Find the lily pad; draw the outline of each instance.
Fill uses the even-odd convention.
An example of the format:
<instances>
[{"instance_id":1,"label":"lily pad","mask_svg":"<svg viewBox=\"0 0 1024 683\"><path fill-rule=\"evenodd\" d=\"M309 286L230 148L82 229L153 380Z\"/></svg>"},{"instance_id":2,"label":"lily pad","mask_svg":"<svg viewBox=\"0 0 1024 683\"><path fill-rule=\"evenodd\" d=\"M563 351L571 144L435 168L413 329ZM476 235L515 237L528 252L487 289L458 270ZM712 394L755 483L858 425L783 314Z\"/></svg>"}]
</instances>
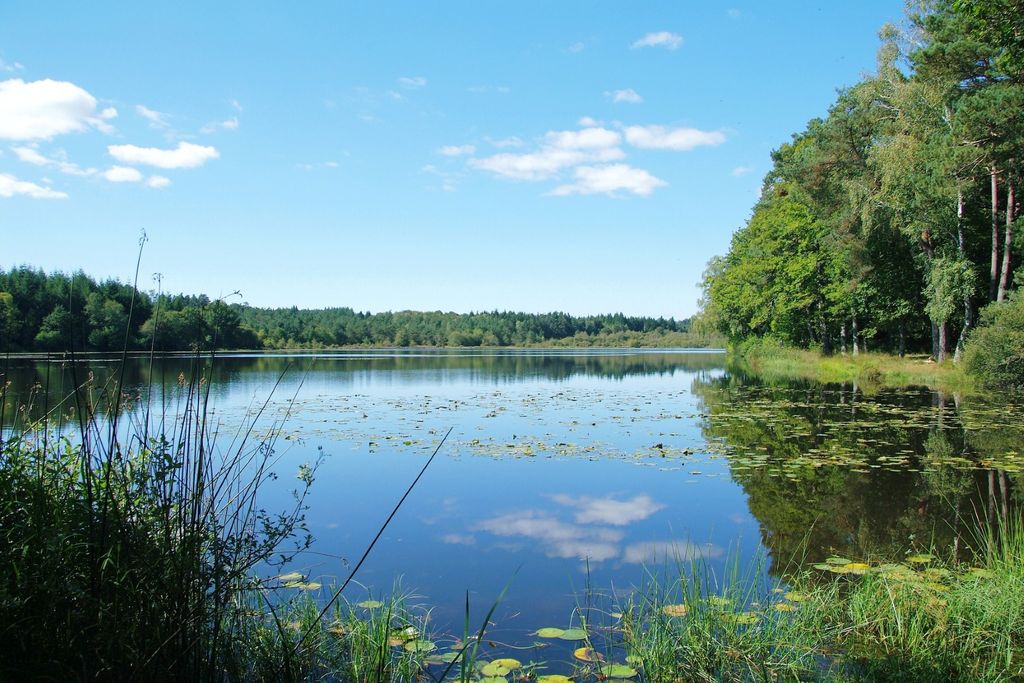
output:
<instances>
[{"instance_id":1,"label":"lily pad","mask_svg":"<svg viewBox=\"0 0 1024 683\"><path fill-rule=\"evenodd\" d=\"M565 675L549 674L547 675L542 675L537 677L537 683L571 683L573 679Z\"/></svg>"},{"instance_id":2,"label":"lily pad","mask_svg":"<svg viewBox=\"0 0 1024 683\"><path fill-rule=\"evenodd\" d=\"M708 603L713 606L720 607L724 607L728 606L732 604L732 600L728 598L721 596L714 595L708 598Z\"/></svg>"},{"instance_id":3,"label":"lily pad","mask_svg":"<svg viewBox=\"0 0 1024 683\"><path fill-rule=\"evenodd\" d=\"M404 645L404 649L410 652L414 652L423 653L430 652L436 649L436 644L432 641L421 639L409 640Z\"/></svg>"},{"instance_id":4,"label":"lily pad","mask_svg":"<svg viewBox=\"0 0 1024 683\"><path fill-rule=\"evenodd\" d=\"M283 584L283 587L290 588L294 588L302 590L317 590L321 588L321 584L317 582L311 582L291 581Z\"/></svg>"},{"instance_id":5,"label":"lily pad","mask_svg":"<svg viewBox=\"0 0 1024 683\"><path fill-rule=\"evenodd\" d=\"M602 654L592 648L586 647L582 647L574 650L574 657L579 660L585 662L601 662L605 660Z\"/></svg>"},{"instance_id":6,"label":"lily pad","mask_svg":"<svg viewBox=\"0 0 1024 683\"><path fill-rule=\"evenodd\" d=\"M826 559L825 562L826 564L836 566L841 566L845 565L850 564L850 560L846 558L837 556L833 556Z\"/></svg>"},{"instance_id":7,"label":"lily pad","mask_svg":"<svg viewBox=\"0 0 1024 683\"><path fill-rule=\"evenodd\" d=\"M603 675L608 678L631 678L637 676L637 671L627 665L611 663L601 666L600 670Z\"/></svg>"},{"instance_id":8,"label":"lily pad","mask_svg":"<svg viewBox=\"0 0 1024 683\"><path fill-rule=\"evenodd\" d=\"M792 602L801 602L807 600L808 598L807 594L797 591L790 591L785 593L783 597L788 600Z\"/></svg>"},{"instance_id":9,"label":"lily pad","mask_svg":"<svg viewBox=\"0 0 1024 683\"><path fill-rule=\"evenodd\" d=\"M933 555L924 553L911 555L906 558L907 561L914 564L926 564L931 562L935 559Z\"/></svg>"},{"instance_id":10,"label":"lily pad","mask_svg":"<svg viewBox=\"0 0 1024 683\"><path fill-rule=\"evenodd\" d=\"M502 658L493 660L492 664L495 664L506 668L510 670L514 670L518 669L522 667L522 663L518 660L513 658Z\"/></svg>"},{"instance_id":11,"label":"lily pad","mask_svg":"<svg viewBox=\"0 0 1024 683\"><path fill-rule=\"evenodd\" d=\"M739 625L751 625L756 624L759 619L758 615L753 612L740 612L738 613L726 613L722 615L722 619L727 622Z\"/></svg>"},{"instance_id":12,"label":"lily pad","mask_svg":"<svg viewBox=\"0 0 1024 683\"><path fill-rule=\"evenodd\" d=\"M584 640L587 638L587 634L585 630L580 628L572 628L564 630L557 638L564 640Z\"/></svg>"},{"instance_id":13,"label":"lily pad","mask_svg":"<svg viewBox=\"0 0 1024 683\"><path fill-rule=\"evenodd\" d=\"M478 683L507 683L507 679L503 676L485 676L479 679L478 678Z\"/></svg>"},{"instance_id":14,"label":"lily pad","mask_svg":"<svg viewBox=\"0 0 1024 683\"><path fill-rule=\"evenodd\" d=\"M384 603L380 601L374 600L366 600L356 604L356 606L361 608L368 609L374 609L382 607Z\"/></svg>"},{"instance_id":15,"label":"lily pad","mask_svg":"<svg viewBox=\"0 0 1024 683\"><path fill-rule=\"evenodd\" d=\"M484 677L505 677L510 671L510 669L495 662L491 662L484 665L481 670Z\"/></svg>"},{"instance_id":16,"label":"lily pad","mask_svg":"<svg viewBox=\"0 0 1024 683\"><path fill-rule=\"evenodd\" d=\"M789 603L775 603L773 608L777 611L782 612L791 612L796 610L798 608L794 605Z\"/></svg>"},{"instance_id":17,"label":"lily pad","mask_svg":"<svg viewBox=\"0 0 1024 683\"><path fill-rule=\"evenodd\" d=\"M669 604L671 605L666 605L661 608L662 613L670 617L683 617L687 615L689 611L689 607L685 604Z\"/></svg>"},{"instance_id":18,"label":"lily pad","mask_svg":"<svg viewBox=\"0 0 1024 683\"><path fill-rule=\"evenodd\" d=\"M274 577L277 580L284 582L288 582L301 581L305 576L301 573L297 572L291 572Z\"/></svg>"},{"instance_id":19,"label":"lily pad","mask_svg":"<svg viewBox=\"0 0 1024 683\"><path fill-rule=\"evenodd\" d=\"M560 638L565 633L564 629L552 627L544 627L536 631L534 635L544 638Z\"/></svg>"}]
</instances>

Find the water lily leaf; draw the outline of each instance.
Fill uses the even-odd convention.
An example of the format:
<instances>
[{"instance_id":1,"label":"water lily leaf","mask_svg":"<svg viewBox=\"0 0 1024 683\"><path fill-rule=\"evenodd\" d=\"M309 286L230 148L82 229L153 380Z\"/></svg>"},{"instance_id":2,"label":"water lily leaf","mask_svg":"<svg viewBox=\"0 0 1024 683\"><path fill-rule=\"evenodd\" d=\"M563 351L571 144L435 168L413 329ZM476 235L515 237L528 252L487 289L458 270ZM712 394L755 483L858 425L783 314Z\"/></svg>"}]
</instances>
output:
<instances>
[{"instance_id":1,"label":"water lily leaf","mask_svg":"<svg viewBox=\"0 0 1024 683\"><path fill-rule=\"evenodd\" d=\"M808 598L807 594L797 591L790 591L785 593L783 597L788 600L792 602L799 602L806 601Z\"/></svg>"},{"instance_id":2,"label":"water lily leaf","mask_svg":"<svg viewBox=\"0 0 1024 683\"><path fill-rule=\"evenodd\" d=\"M574 650L574 657L580 661L589 662L599 662L604 661L603 655L592 648L586 647L582 647Z\"/></svg>"},{"instance_id":3,"label":"water lily leaf","mask_svg":"<svg viewBox=\"0 0 1024 683\"><path fill-rule=\"evenodd\" d=\"M721 596L714 595L708 598L708 603L713 606L720 607L724 607L728 606L732 604L732 600L728 598Z\"/></svg>"},{"instance_id":4,"label":"water lily leaf","mask_svg":"<svg viewBox=\"0 0 1024 683\"><path fill-rule=\"evenodd\" d=\"M374 600L366 600L356 604L356 606L366 609L374 609L382 607L384 603L380 601Z\"/></svg>"},{"instance_id":5,"label":"water lily leaf","mask_svg":"<svg viewBox=\"0 0 1024 683\"><path fill-rule=\"evenodd\" d=\"M501 658L492 661L492 663L506 668L510 670L518 669L522 667L522 663L518 660L513 658Z\"/></svg>"},{"instance_id":6,"label":"water lily leaf","mask_svg":"<svg viewBox=\"0 0 1024 683\"><path fill-rule=\"evenodd\" d=\"M288 582L301 581L305 576L301 573L297 572L291 572L274 577L277 580L284 582Z\"/></svg>"},{"instance_id":7,"label":"water lily leaf","mask_svg":"<svg viewBox=\"0 0 1024 683\"><path fill-rule=\"evenodd\" d=\"M500 665L495 662L485 664L480 671L486 677L504 677L510 672L509 668Z\"/></svg>"},{"instance_id":8,"label":"water lily leaf","mask_svg":"<svg viewBox=\"0 0 1024 683\"><path fill-rule=\"evenodd\" d=\"M833 556L826 559L825 562L826 564L836 566L840 566L850 564L851 561L849 559L837 556Z\"/></svg>"},{"instance_id":9,"label":"water lily leaf","mask_svg":"<svg viewBox=\"0 0 1024 683\"><path fill-rule=\"evenodd\" d=\"M283 587L290 588L294 588L302 590L317 590L321 588L321 584L317 582L311 582L291 581L283 584Z\"/></svg>"},{"instance_id":10,"label":"water lily leaf","mask_svg":"<svg viewBox=\"0 0 1024 683\"><path fill-rule=\"evenodd\" d=\"M565 633L564 629L552 627L544 627L536 631L534 635L544 638L560 638Z\"/></svg>"},{"instance_id":11,"label":"water lily leaf","mask_svg":"<svg viewBox=\"0 0 1024 683\"><path fill-rule=\"evenodd\" d=\"M914 564L925 564L929 563L935 559L933 555L924 553L920 553L922 554L918 554L907 556L906 560Z\"/></svg>"},{"instance_id":12,"label":"water lily leaf","mask_svg":"<svg viewBox=\"0 0 1024 683\"><path fill-rule=\"evenodd\" d=\"M777 611L782 612L791 612L797 609L796 605L788 603L775 603L773 608Z\"/></svg>"},{"instance_id":13,"label":"water lily leaf","mask_svg":"<svg viewBox=\"0 0 1024 683\"><path fill-rule=\"evenodd\" d=\"M571 628L565 630L557 637L563 640L584 640L587 638L587 634L585 630L580 628Z\"/></svg>"},{"instance_id":14,"label":"water lily leaf","mask_svg":"<svg viewBox=\"0 0 1024 683\"><path fill-rule=\"evenodd\" d=\"M636 655L627 655L625 658L626 663L634 665L642 665L642 658Z\"/></svg>"},{"instance_id":15,"label":"water lily leaf","mask_svg":"<svg viewBox=\"0 0 1024 683\"><path fill-rule=\"evenodd\" d=\"M601 666L600 669L601 673L606 677L611 678L631 678L637 676L637 671L627 665L611 663Z\"/></svg>"},{"instance_id":16,"label":"water lily leaf","mask_svg":"<svg viewBox=\"0 0 1024 683\"><path fill-rule=\"evenodd\" d=\"M420 639L416 639L404 643L404 649L410 652L417 652L421 653L430 652L436 649L436 644L432 641Z\"/></svg>"},{"instance_id":17,"label":"water lily leaf","mask_svg":"<svg viewBox=\"0 0 1024 683\"><path fill-rule=\"evenodd\" d=\"M968 570L970 575L978 578L985 579L990 579L995 577L994 572L984 568L977 567L973 567Z\"/></svg>"},{"instance_id":18,"label":"water lily leaf","mask_svg":"<svg viewBox=\"0 0 1024 683\"><path fill-rule=\"evenodd\" d=\"M477 683L507 683L507 679L502 676L486 676L479 679Z\"/></svg>"},{"instance_id":19,"label":"water lily leaf","mask_svg":"<svg viewBox=\"0 0 1024 683\"><path fill-rule=\"evenodd\" d=\"M571 683L573 679L565 675L549 674L547 675L540 675L537 679L537 683Z\"/></svg>"},{"instance_id":20,"label":"water lily leaf","mask_svg":"<svg viewBox=\"0 0 1024 683\"><path fill-rule=\"evenodd\" d=\"M869 564L857 562L852 562L842 566L846 573L862 575L866 573L872 568Z\"/></svg>"},{"instance_id":21,"label":"water lily leaf","mask_svg":"<svg viewBox=\"0 0 1024 683\"><path fill-rule=\"evenodd\" d=\"M661 610L665 615L672 617L683 617L687 615L689 611L689 607L685 604L670 604L662 607Z\"/></svg>"}]
</instances>

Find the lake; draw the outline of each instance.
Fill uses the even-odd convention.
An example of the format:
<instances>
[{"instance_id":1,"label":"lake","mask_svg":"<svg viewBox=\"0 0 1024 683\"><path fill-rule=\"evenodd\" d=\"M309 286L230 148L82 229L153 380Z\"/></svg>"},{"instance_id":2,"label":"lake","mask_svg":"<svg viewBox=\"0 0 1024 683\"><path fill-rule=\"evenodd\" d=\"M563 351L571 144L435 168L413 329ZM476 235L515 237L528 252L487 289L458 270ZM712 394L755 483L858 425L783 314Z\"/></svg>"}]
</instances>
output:
<instances>
[{"instance_id":1,"label":"lake","mask_svg":"<svg viewBox=\"0 0 1024 683\"><path fill-rule=\"evenodd\" d=\"M325 455L316 474L308 517L315 546L291 567L326 586L343 579L449 428L448 439L344 595L354 603L399 589L430 610L431 625L439 633L461 633L467 592L475 626L507 585L488 634L497 646L529 646L538 627L567 627L588 590L614 598L691 560L705 563L718 576L727 577L732 561L774 578L801 563L819 562L833 553L863 559L894 558L934 545L967 554L971 521L1017 507L1024 459L1024 405L943 394L925 389L879 390L868 387L765 382L729 368L722 352L684 350L442 350L222 355L208 369L212 413L223 434L230 435L269 397L258 431L283 421L278 481L263 499L269 509L284 509L300 465ZM6 374L10 384L3 426L11 428L13 406L30 403L29 414L68 415L68 389L90 373L100 385L120 369L117 358L90 360L72 372L66 364L11 359ZM172 356L155 362L134 359L124 369L127 385L155 401L170 400L193 359Z\"/></svg>"}]
</instances>

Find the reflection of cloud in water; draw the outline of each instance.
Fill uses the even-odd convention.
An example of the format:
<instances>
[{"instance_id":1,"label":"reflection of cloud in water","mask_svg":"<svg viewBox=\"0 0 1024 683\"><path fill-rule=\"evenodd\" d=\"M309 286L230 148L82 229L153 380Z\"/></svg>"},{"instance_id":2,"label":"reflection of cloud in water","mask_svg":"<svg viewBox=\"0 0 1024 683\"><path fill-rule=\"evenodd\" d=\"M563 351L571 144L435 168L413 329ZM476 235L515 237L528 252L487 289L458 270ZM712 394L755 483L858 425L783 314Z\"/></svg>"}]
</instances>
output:
<instances>
[{"instance_id":1,"label":"reflection of cloud in water","mask_svg":"<svg viewBox=\"0 0 1024 683\"><path fill-rule=\"evenodd\" d=\"M473 535L465 534L450 533L442 536L441 541L446 544L455 545L472 545L476 543L476 539Z\"/></svg>"},{"instance_id":2,"label":"reflection of cloud in water","mask_svg":"<svg viewBox=\"0 0 1024 683\"><path fill-rule=\"evenodd\" d=\"M627 500L620 500L610 497L597 498L586 496L576 497L564 494L557 494L550 497L556 503L576 509L575 520L578 524L587 524L594 523L621 526L644 520L666 506L657 502L647 495L639 495Z\"/></svg>"},{"instance_id":3,"label":"reflection of cloud in water","mask_svg":"<svg viewBox=\"0 0 1024 683\"><path fill-rule=\"evenodd\" d=\"M519 536L542 541L545 554L551 557L566 558L588 558L593 561L601 561L614 558L619 554L618 543L625 536L621 531L598 527L588 528L564 522L546 513L532 510L506 514L480 522L473 528L501 536Z\"/></svg>"},{"instance_id":4,"label":"reflection of cloud in water","mask_svg":"<svg viewBox=\"0 0 1024 683\"><path fill-rule=\"evenodd\" d=\"M723 549L710 543L696 545L688 541L668 540L670 541L650 541L627 545L623 554L623 560L628 563L651 563L677 561L686 561L699 558L717 558L723 554Z\"/></svg>"}]
</instances>

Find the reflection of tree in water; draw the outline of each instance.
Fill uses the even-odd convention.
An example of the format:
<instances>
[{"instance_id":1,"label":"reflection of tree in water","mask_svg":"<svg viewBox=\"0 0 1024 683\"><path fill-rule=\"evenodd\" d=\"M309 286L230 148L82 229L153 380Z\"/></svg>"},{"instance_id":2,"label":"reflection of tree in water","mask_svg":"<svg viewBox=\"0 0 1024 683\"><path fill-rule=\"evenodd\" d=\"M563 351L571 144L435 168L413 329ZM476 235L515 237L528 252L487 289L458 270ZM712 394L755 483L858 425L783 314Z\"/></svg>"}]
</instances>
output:
<instances>
[{"instance_id":1,"label":"reflection of tree in water","mask_svg":"<svg viewBox=\"0 0 1024 683\"><path fill-rule=\"evenodd\" d=\"M1019 410L953 400L930 391L888 391L867 397L853 386L798 384L768 386L749 378L726 377L694 380L692 392L702 399L704 437L724 443L734 479L745 489L751 513L760 521L762 540L773 560L773 571L779 573L799 560L820 561L834 552L857 558L898 558L911 547L933 546L965 556L976 520L1020 510L1019 475L989 467L1013 455L1024 441Z\"/></svg>"},{"instance_id":2,"label":"reflection of tree in water","mask_svg":"<svg viewBox=\"0 0 1024 683\"><path fill-rule=\"evenodd\" d=\"M620 380L630 377L672 375L678 373L710 374L723 366L723 355L711 353L662 353L645 351L629 352L621 351L597 352L484 350L473 352L356 352L349 354L325 354L315 359L311 356L259 354L217 357L213 360L182 355L157 358L152 363L146 358L131 358L124 367L125 389L140 395L152 380L164 388L176 386L180 374L189 377L198 363L201 375L211 381L214 395L237 385L263 385L288 371L311 382L321 381L342 388L375 373L388 373L401 380L416 380L442 385L449 382L471 382L496 385L534 380L563 381L578 377L587 377ZM79 362L74 370L67 362L11 361L6 369L0 368L0 383L10 381L5 414L27 403L32 387L49 388L48 396L36 397L33 417L40 418L43 405L53 406L69 395L76 382L80 384L92 373L94 387L103 387L121 371L121 363L114 357Z\"/></svg>"}]
</instances>

